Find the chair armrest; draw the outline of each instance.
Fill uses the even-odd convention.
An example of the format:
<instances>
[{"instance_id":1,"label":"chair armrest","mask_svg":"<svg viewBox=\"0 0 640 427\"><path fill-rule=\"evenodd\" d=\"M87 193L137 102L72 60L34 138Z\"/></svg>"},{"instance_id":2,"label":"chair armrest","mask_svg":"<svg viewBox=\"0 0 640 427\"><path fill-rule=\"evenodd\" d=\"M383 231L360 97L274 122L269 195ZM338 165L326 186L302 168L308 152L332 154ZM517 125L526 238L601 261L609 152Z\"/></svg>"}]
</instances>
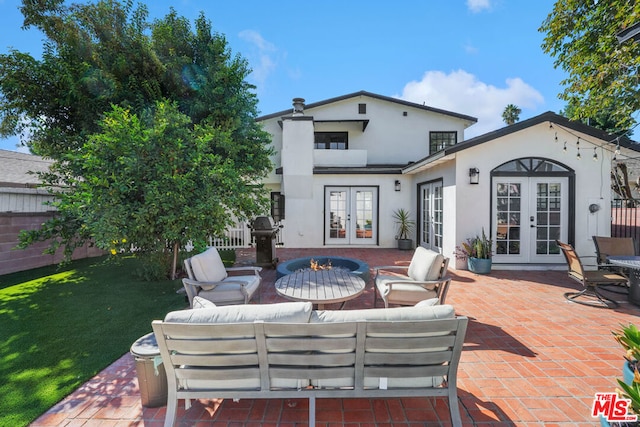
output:
<instances>
[{"instance_id":1,"label":"chair armrest","mask_svg":"<svg viewBox=\"0 0 640 427\"><path fill-rule=\"evenodd\" d=\"M394 270L408 270L409 266L404 266L392 265L390 266L375 266L374 269L375 274L374 275L374 281L377 276L378 276L380 271L389 270L387 271Z\"/></svg>"},{"instance_id":2,"label":"chair armrest","mask_svg":"<svg viewBox=\"0 0 640 427\"><path fill-rule=\"evenodd\" d=\"M207 286L211 287L211 289L215 288L216 286L223 283L224 282L202 282L186 278L183 278L182 281L183 281L183 285L188 285L193 287L202 288L203 286Z\"/></svg>"},{"instance_id":3,"label":"chair armrest","mask_svg":"<svg viewBox=\"0 0 640 427\"><path fill-rule=\"evenodd\" d=\"M387 295L392 291L394 284L410 284L418 286L425 288L426 285L438 285L433 288L428 290L436 291L437 296L440 304L444 304L445 300L451 280L451 277L447 276L437 280L427 281L415 281L405 280L391 281L385 282L386 289L384 294Z\"/></svg>"},{"instance_id":4,"label":"chair armrest","mask_svg":"<svg viewBox=\"0 0 640 427\"><path fill-rule=\"evenodd\" d=\"M244 267L232 267L226 268L227 273L232 272L240 272L245 271L250 272L250 271L254 273L254 275L258 275L262 271L262 267L252 266L248 266Z\"/></svg>"},{"instance_id":5,"label":"chair armrest","mask_svg":"<svg viewBox=\"0 0 640 427\"><path fill-rule=\"evenodd\" d=\"M405 280L399 279L401 280L389 280L385 282L385 285L390 287L394 284L409 284L421 286L426 285L437 285L451 280L450 277L446 277L437 280L427 281L421 281Z\"/></svg>"}]
</instances>

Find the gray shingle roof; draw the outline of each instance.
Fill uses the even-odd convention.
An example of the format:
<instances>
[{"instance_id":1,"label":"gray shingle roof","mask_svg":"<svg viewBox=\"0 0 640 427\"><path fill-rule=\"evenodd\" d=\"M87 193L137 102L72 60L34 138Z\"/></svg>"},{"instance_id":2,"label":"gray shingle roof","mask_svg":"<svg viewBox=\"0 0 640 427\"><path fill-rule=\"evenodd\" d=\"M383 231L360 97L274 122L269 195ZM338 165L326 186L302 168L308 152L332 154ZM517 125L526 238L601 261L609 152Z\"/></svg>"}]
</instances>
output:
<instances>
[{"instance_id":1,"label":"gray shingle roof","mask_svg":"<svg viewBox=\"0 0 640 427\"><path fill-rule=\"evenodd\" d=\"M0 149L0 186L9 187L31 187L40 183L38 176L28 172L45 172L53 162L44 158L30 154L23 153L5 150Z\"/></svg>"}]
</instances>

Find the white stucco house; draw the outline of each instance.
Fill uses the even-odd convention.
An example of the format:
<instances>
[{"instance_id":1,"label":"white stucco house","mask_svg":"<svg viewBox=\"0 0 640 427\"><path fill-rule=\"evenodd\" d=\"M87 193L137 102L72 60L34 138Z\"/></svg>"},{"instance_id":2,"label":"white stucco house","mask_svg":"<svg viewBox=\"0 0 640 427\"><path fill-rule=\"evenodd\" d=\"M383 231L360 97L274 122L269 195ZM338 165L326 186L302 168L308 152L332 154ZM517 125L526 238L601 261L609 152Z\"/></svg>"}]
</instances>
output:
<instances>
[{"instance_id":1,"label":"white stucco house","mask_svg":"<svg viewBox=\"0 0 640 427\"><path fill-rule=\"evenodd\" d=\"M416 244L436 250L453 259L456 246L484 229L494 242L494 268L551 268L564 265L564 258L554 243L556 239L573 243L579 253L593 254L592 236L610 234L610 173L613 156L620 156L619 144L633 152L635 143L549 112L465 141L464 131L478 120L473 117L362 91L305 105L302 98L294 98L294 108L259 117L259 121L272 136L275 168L266 181L273 199L272 216L282 224L282 240L287 247L335 247L347 245L365 247L395 247L397 235L392 213L400 207L409 210L416 223L414 238Z\"/></svg>"}]
</instances>

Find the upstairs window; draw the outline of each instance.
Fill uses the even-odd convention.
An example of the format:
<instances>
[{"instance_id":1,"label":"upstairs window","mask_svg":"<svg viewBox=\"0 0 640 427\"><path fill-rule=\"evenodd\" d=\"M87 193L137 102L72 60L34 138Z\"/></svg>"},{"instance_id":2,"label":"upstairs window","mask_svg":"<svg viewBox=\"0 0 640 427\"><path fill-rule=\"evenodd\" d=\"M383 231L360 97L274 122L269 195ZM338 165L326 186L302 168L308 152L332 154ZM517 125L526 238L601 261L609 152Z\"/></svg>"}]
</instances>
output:
<instances>
[{"instance_id":1,"label":"upstairs window","mask_svg":"<svg viewBox=\"0 0 640 427\"><path fill-rule=\"evenodd\" d=\"M430 137L429 154L433 154L446 148L455 145L457 142L457 131L435 131L430 133Z\"/></svg>"},{"instance_id":2,"label":"upstairs window","mask_svg":"<svg viewBox=\"0 0 640 427\"><path fill-rule=\"evenodd\" d=\"M279 192L271 192L270 196L271 200L271 213L270 211L271 216L276 223L281 221L281 220L285 219L285 196Z\"/></svg>"},{"instance_id":3,"label":"upstairs window","mask_svg":"<svg viewBox=\"0 0 640 427\"><path fill-rule=\"evenodd\" d=\"M315 134L314 149L323 149L340 150L344 150L348 149L348 132L316 132Z\"/></svg>"}]
</instances>

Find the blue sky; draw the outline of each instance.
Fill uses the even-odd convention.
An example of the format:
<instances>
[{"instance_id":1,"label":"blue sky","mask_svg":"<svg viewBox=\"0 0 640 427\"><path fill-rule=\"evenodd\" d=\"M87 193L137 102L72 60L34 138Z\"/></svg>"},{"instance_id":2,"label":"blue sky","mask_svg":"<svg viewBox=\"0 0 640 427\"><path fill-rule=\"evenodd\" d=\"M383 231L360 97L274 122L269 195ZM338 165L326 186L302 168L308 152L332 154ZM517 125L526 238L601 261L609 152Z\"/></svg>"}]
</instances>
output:
<instances>
[{"instance_id":1,"label":"blue sky","mask_svg":"<svg viewBox=\"0 0 640 427\"><path fill-rule=\"evenodd\" d=\"M232 51L245 57L253 70L249 80L256 85L260 114L268 114L290 108L292 97L303 97L308 103L363 90L477 117L479 121L465 132L466 139L503 127L502 112L507 104L515 104L522 109L521 120L549 111L559 112L565 105L558 97L564 73L553 68L553 59L542 52L541 45L544 35L537 30L552 9L554 0L523 1L519 0L367 0L324 0L319 2L246 0L240 2L213 0L148 0L150 18L163 17L172 5L179 14L193 21L201 11L211 21L214 30L225 35ZM0 0L0 52L6 53L10 47L39 56L42 44L41 34L34 30L21 30L22 17L18 9L20 0ZM0 140L0 149L17 150L17 138Z\"/></svg>"}]
</instances>

